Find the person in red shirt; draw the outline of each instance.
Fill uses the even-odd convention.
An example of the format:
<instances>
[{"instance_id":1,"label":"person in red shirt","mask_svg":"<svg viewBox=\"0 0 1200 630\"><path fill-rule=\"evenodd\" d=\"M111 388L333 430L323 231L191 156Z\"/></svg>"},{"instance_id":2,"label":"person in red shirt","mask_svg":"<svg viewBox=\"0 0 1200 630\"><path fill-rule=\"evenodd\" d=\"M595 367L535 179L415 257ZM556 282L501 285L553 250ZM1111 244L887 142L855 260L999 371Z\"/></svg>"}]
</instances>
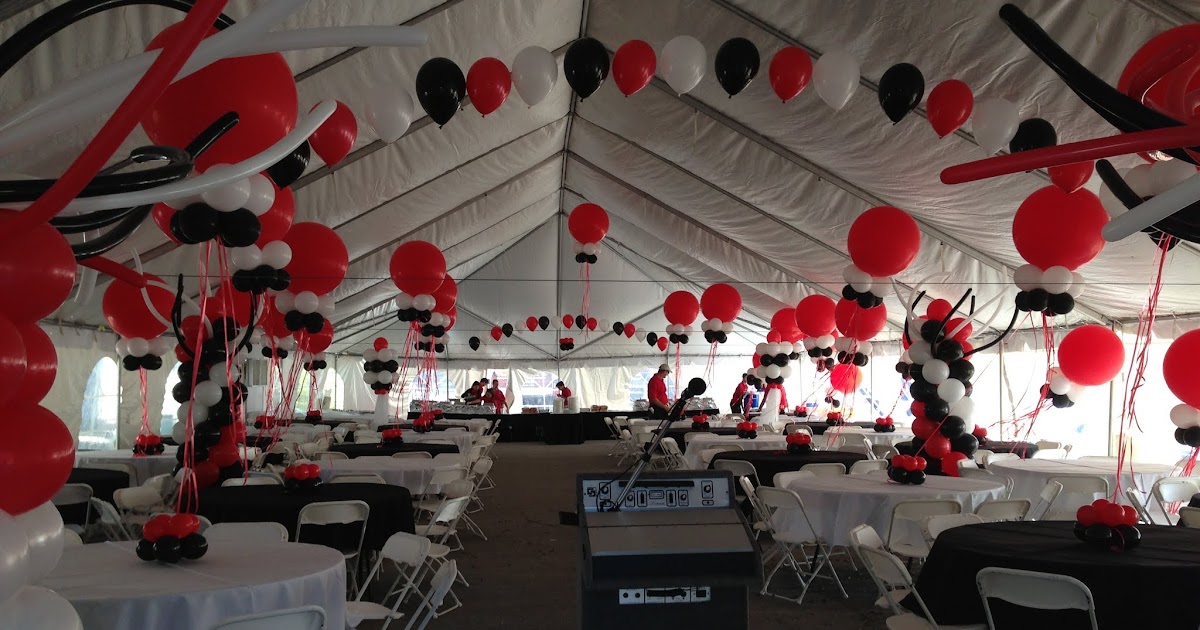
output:
<instances>
[{"instance_id":1,"label":"person in red shirt","mask_svg":"<svg viewBox=\"0 0 1200 630\"><path fill-rule=\"evenodd\" d=\"M557 391L557 397L561 398L565 401L569 399L572 395L572 391L560 380L556 385Z\"/></svg>"},{"instance_id":2,"label":"person in red shirt","mask_svg":"<svg viewBox=\"0 0 1200 630\"><path fill-rule=\"evenodd\" d=\"M660 365L658 370L655 375L650 378L647 385L647 394L650 407L650 418L663 418L667 417L669 410L669 402L667 396L667 387L665 381L666 375L670 374L670 367L665 363Z\"/></svg>"},{"instance_id":3,"label":"person in red shirt","mask_svg":"<svg viewBox=\"0 0 1200 630\"><path fill-rule=\"evenodd\" d=\"M749 386L745 372L741 377L740 381L736 387L731 400L731 413L740 414L745 411L746 401L749 390Z\"/></svg>"},{"instance_id":4,"label":"person in red shirt","mask_svg":"<svg viewBox=\"0 0 1200 630\"><path fill-rule=\"evenodd\" d=\"M490 395L490 400L495 406L496 412L497 414L506 413L508 408L511 406L507 401L504 393L500 388L498 380L492 380L492 388L488 391L488 395Z\"/></svg>"}]
</instances>

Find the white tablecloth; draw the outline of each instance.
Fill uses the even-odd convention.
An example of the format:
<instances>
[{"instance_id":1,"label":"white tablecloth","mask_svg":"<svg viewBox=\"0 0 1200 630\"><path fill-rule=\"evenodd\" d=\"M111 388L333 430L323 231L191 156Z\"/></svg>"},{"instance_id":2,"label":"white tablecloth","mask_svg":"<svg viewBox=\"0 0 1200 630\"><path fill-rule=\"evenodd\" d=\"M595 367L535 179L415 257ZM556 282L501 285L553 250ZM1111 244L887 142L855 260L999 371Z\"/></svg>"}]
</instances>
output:
<instances>
[{"instance_id":1,"label":"white tablecloth","mask_svg":"<svg viewBox=\"0 0 1200 630\"><path fill-rule=\"evenodd\" d=\"M446 467L443 462L435 463L432 459L398 458L379 456L365 456L345 460L335 459L320 462L322 479L327 481L332 477L339 474L357 474L374 473L380 475L388 484L405 487L414 495L438 490L428 486L435 470Z\"/></svg>"},{"instance_id":2,"label":"white tablecloth","mask_svg":"<svg viewBox=\"0 0 1200 630\"><path fill-rule=\"evenodd\" d=\"M987 498L1002 498L1005 488L1001 483L984 480L931 476L921 485L907 485L890 482L882 472L870 474L810 477L793 481L788 487L799 495L818 535L829 544L836 546L849 546L848 531L861 524L869 524L887 541L893 507L903 501L937 499L953 499L963 505L963 512L971 512ZM800 510L779 510L774 514L773 523L780 531L789 531L811 536ZM905 541L921 541L920 525L914 523L907 531L897 533Z\"/></svg>"},{"instance_id":3,"label":"white tablecloth","mask_svg":"<svg viewBox=\"0 0 1200 630\"><path fill-rule=\"evenodd\" d=\"M690 440L686 446L685 459L691 468L698 469L703 465L701 454L703 450L730 444L739 446L744 450L785 450L787 446L785 437L780 435L766 434L759 432L758 437L754 439L742 439L735 436L725 436L710 434L700 434Z\"/></svg>"},{"instance_id":4,"label":"white tablecloth","mask_svg":"<svg viewBox=\"0 0 1200 630\"><path fill-rule=\"evenodd\" d=\"M137 470L138 479L131 480L131 485L139 485L150 477L161 474L171 474L177 464L176 453L178 446L166 446L162 455L140 456L135 456L131 449L94 451L76 451L75 467L87 467L89 463L130 464Z\"/></svg>"},{"instance_id":5,"label":"white tablecloth","mask_svg":"<svg viewBox=\"0 0 1200 630\"><path fill-rule=\"evenodd\" d=\"M68 600L80 615L85 630L209 630L224 618L309 605L321 606L325 610L328 630L343 630L345 614L345 572L343 555L329 547L295 543L212 543L207 554L199 560L170 565L142 561L136 557L132 543L102 543L74 547L40 583Z\"/></svg>"},{"instance_id":6,"label":"white tablecloth","mask_svg":"<svg viewBox=\"0 0 1200 630\"><path fill-rule=\"evenodd\" d=\"M828 429L824 435L815 437L815 441L819 444L824 445L826 441L836 435L846 436L850 444L858 442L860 437L864 437L873 444L893 445L900 442L913 440L914 434L908 429L898 429L894 432L888 433L879 433L870 428L856 427L843 427L839 430L835 428Z\"/></svg>"},{"instance_id":7,"label":"white tablecloth","mask_svg":"<svg viewBox=\"0 0 1200 630\"><path fill-rule=\"evenodd\" d=\"M1006 476L1014 480L1012 498L1027 498L1037 504L1041 492L1050 478L1058 476L1100 476L1108 481L1110 494L1115 489L1117 478L1117 459L1109 457L1081 459L1029 459L995 462L989 465L989 469L996 474ZM1170 465L1130 462L1126 462L1121 474L1122 494L1116 498L1122 503L1127 503L1123 490L1134 486L1146 497L1157 479L1170 475L1173 469ZM1054 511L1074 509L1097 498L1079 494L1068 494L1064 492L1054 504Z\"/></svg>"},{"instance_id":8,"label":"white tablecloth","mask_svg":"<svg viewBox=\"0 0 1200 630\"><path fill-rule=\"evenodd\" d=\"M448 440L452 442L457 446L459 453L464 454L469 453L477 437L473 431L433 431L426 433L420 433L411 430L403 432L403 438L406 443L420 443L438 440Z\"/></svg>"}]
</instances>

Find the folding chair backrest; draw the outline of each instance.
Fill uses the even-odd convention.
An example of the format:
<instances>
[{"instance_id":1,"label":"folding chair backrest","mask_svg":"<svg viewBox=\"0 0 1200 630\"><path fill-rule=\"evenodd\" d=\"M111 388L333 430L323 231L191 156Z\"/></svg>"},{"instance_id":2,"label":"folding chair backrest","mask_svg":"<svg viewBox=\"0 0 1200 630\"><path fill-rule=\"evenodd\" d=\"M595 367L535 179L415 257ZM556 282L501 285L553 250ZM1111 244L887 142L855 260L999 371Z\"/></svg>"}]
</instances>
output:
<instances>
[{"instance_id":1,"label":"folding chair backrest","mask_svg":"<svg viewBox=\"0 0 1200 630\"><path fill-rule=\"evenodd\" d=\"M413 619L406 628L419 620L416 630L424 630L430 620L438 616L437 612L458 576L456 560L450 560L441 565L430 580L430 590L413 615Z\"/></svg>"},{"instance_id":2,"label":"folding chair backrest","mask_svg":"<svg viewBox=\"0 0 1200 630\"><path fill-rule=\"evenodd\" d=\"M126 473L128 476L130 486L135 486L141 483L137 469L132 464L109 462L82 462L79 467L87 469L98 469L109 470Z\"/></svg>"},{"instance_id":3,"label":"folding chair backrest","mask_svg":"<svg viewBox=\"0 0 1200 630\"><path fill-rule=\"evenodd\" d=\"M434 471L429 483L430 486L443 486L457 480L464 479L466 475L466 471L461 468L447 468Z\"/></svg>"},{"instance_id":4,"label":"folding chair backrest","mask_svg":"<svg viewBox=\"0 0 1200 630\"><path fill-rule=\"evenodd\" d=\"M204 533L205 538L211 543L218 541L223 541L245 543L256 543L289 542L289 533L285 526L276 522L222 522L210 526Z\"/></svg>"},{"instance_id":5,"label":"folding chair backrest","mask_svg":"<svg viewBox=\"0 0 1200 630\"><path fill-rule=\"evenodd\" d=\"M789 423L784 426L784 433L788 435L795 433L805 433L811 435L811 430L807 426L796 423Z\"/></svg>"},{"instance_id":6,"label":"folding chair backrest","mask_svg":"<svg viewBox=\"0 0 1200 630\"><path fill-rule=\"evenodd\" d=\"M1039 494L1039 500L1035 507L1027 516L1027 520L1041 520L1048 512L1051 506L1057 499L1063 490L1063 485L1056 481L1050 479Z\"/></svg>"},{"instance_id":7,"label":"folding chair backrest","mask_svg":"<svg viewBox=\"0 0 1200 630\"><path fill-rule=\"evenodd\" d=\"M750 502L752 508L755 514L755 519L759 521L769 522L770 515L761 502L758 497L754 486L748 477L739 477L737 481Z\"/></svg>"},{"instance_id":8,"label":"folding chair backrest","mask_svg":"<svg viewBox=\"0 0 1200 630\"><path fill-rule=\"evenodd\" d=\"M431 459L433 458L432 454L427 451L408 451L406 452L400 452L394 453L391 457L398 459Z\"/></svg>"},{"instance_id":9,"label":"folding chair backrest","mask_svg":"<svg viewBox=\"0 0 1200 630\"><path fill-rule=\"evenodd\" d=\"M1182 525L1189 528L1195 528L1200 529L1200 508L1194 507L1181 507L1179 511L1179 518Z\"/></svg>"},{"instance_id":10,"label":"folding chair backrest","mask_svg":"<svg viewBox=\"0 0 1200 630\"><path fill-rule=\"evenodd\" d=\"M473 464L471 470L472 476L483 476L488 474L494 465L494 461L490 458L486 457L482 457Z\"/></svg>"},{"instance_id":11,"label":"folding chair backrest","mask_svg":"<svg viewBox=\"0 0 1200 630\"><path fill-rule=\"evenodd\" d=\"M93 494L93 490L90 485L79 483L74 484L66 484L56 493L52 499L52 503L57 506L65 506L91 502Z\"/></svg>"},{"instance_id":12,"label":"folding chair backrest","mask_svg":"<svg viewBox=\"0 0 1200 630\"><path fill-rule=\"evenodd\" d=\"M961 504L954 500L913 500L899 502L894 506L890 522L888 539L890 548L894 544L894 538L898 533L897 521L906 520L922 522L931 517L941 515L961 514Z\"/></svg>"},{"instance_id":13,"label":"folding chair backrest","mask_svg":"<svg viewBox=\"0 0 1200 630\"><path fill-rule=\"evenodd\" d=\"M841 463L816 463L803 466L802 470L809 473L819 476L834 476L845 475L847 472L846 466Z\"/></svg>"},{"instance_id":14,"label":"folding chair backrest","mask_svg":"<svg viewBox=\"0 0 1200 630\"><path fill-rule=\"evenodd\" d=\"M1154 522L1146 508L1145 500L1137 489L1133 488L1125 488L1125 494L1126 498L1130 505L1134 507L1138 514L1139 520L1144 523L1153 524Z\"/></svg>"},{"instance_id":15,"label":"folding chair backrest","mask_svg":"<svg viewBox=\"0 0 1200 630\"><path fill-rule=\"evenodd\" d=\"M1019 521L1024 519L1033 504L1027 499L987 499L976 508L975 515L986 521Z\"/></svg>"},{"instance_id":16,"label":"folding chair backrest","mask_svg":"<svg viewBox=\"0 0 1200 630\"><path fill-rule=\"evenodd\" d=\"M454 466L458 466L465 469L469 463L467 456L459 453L439 453L432 458L435 464L445 467Z\"/></svg>"},{"instance_id":17,"label":"folding chair backrest","mask_svg":"<svg viewBox=\"0 0 1200 630\"><path fill-rule=\"evenodd\" d=\"M1200 488L1195 479L1174 477L1172 478L1162 478L1155 481L1152 491L1156 499L1162 504L1189 501L1193 495L1200 493Z\"/></svg>"},{"instance_id":18,"label":"folding chair backrest","mask_svg":"<svg viewBox=\"0 0 1200 630\"><path fill-rule=\"evenodd\" d=\"M948 529L967 525L983 523L983 519L975 514L967 513L962 514L942 515L930 517L926 522L925 529L931 539L936 539L943 532Z\"/></svg>"},{"instance_id":19,"label":"folding chair backrest","mask_svg":"<svg viewBox=\"0 0 1200 630\"><path fill-rule=\"evenodd\" d=\"M322 608L315 606L309 606L300 608L272 611L227 619L217 624L212 630L321 630L325 624L325 614Z\"/></svg>"},{"instance_id":20,"label":"folding chair backrest","mask_svg":"<svg viewBox=\"0 0 1200 630\"><path fill-rule=\"evenodd\" d=\"M993 463L1008 461L1014 461L1020 459L1019 455L1012 453L993 453L986 456L984 462L985 469Z\"/></svg>"},{"instance_id":21,"label":"folding chair backrest","mask_svg":"<svg viewBox=\"0 0 1200 630\"><path fill-rule=\"evenodd\" d=\"M1104 477L1089 475L1072 475L1070 476L1058 476L1050 477L1048 481L1054 481L1060 483L1063 487L1062 492L1094 495L1099 494L1107 495L1109 491L1108 481Z\"/></svg>"},{"instance_id":22,"label":"folding chair backrest","mask_svg":"<svg viewBox=\"0 0 1200 630\"><path fill-rule=\"evenodd\" d=\"M849 469L848 474L855 475L867 474L872 472L881 471L886 471L888 464L887 460L878 459L874 460L862 460L853 463Z\"/></svg>"},{"instance_id":23,"label":"folding chair backrest","mask_svg":"<svg viewBox=\"0 0 1200 630\"><path fill-rule=\"evenodd\" d=\"M974 454L973 459L977 465L984 466L988 458L994 454L994 452L986 449L977 449Z\"/></svg>"},{"instance_id":24,"label":"folding chair backrest","mask_svg":"<svg viewBox=\"0 0 1200 630\"><path fill-rule=\"evenodd\" d=\"M899 454L895 447L889 444L873 444L871 448L875 458L877 459L886 460L898 454Z\"/></svg>"},{"instance_id":25,"label":"folding chair backrest","mask_svg":"<svg viewBox=\"0 0 1200 630\"><path fill-rule=\"evenodd\" d=\"M736 477L751 477L757 479L757 471L753 464L747 461L731 459L714 459L712 465L715 470L725 470L729 471Z\"/></svg>"},{"instance_id":26,"label":"folding chair backrest","mask_svg":"<svg viewBox=\"0 0 1200 630\"><path fill-rule=\"evenodd\" d=\"M883 549L885 545L875 529L869 525L864 524L852 528L849 532L849 538L853 547L857 548L862 547L868 547L876 549Z\"/></svg>"},{"instance_id":27,"label":"folding chair backrest","mask_svg":"<svg viewBox=\"0 0 1200 630\"><path fill-rule=\"evenodd\" d=\"M828 434L824 436L825 446L829 449L839 449L844 446L846 446L847 440L847 436L843 435L836 435Z\"/></svg>"},{"instance_id":28,"label":"folding chair backrest","mask_svg":"<svg viewBox=\"0 0 1200 630\"><path fill-rule=\"evenodd\" d=\"M756 490L757 496L764 506L774 509L802 509L803 505L798 495L793 491L788 489L768 486L763 486Z\"/></svg>"},{"instance_id":29,"label":"folding chair backrest","mask_svg":"<svg viewBox=\"0 0 1200 630\"><path fill-rule=\"evenodd\" d=\"M1065 449L1059 448L1040 448L1030 456L1031 459L1065 459L1068 453Z\"/></svg>"},{"instance_id":30,"label":"folding chair backrest","mask_svg":"<svg viewBox=\"0 0 1200 630\"><path fill-rule=\"evenodd\" d=\"M786 471L775 474L772 481L773 485L780 488L788 488L790 484L798 479L809 478L815 477L816 474L806 469L802 469L798 471Z\"/></svg>"},{"instance_id":31,"label":"folding chair backrest","mask_svg":"<svg viewBox=\"0 0 1200 630\"><path fill-rule=\"evenodd\" d=\"M456 499L462 497L469 497L473 494L475 486L473 482L467 479L461 479L450 482L442 488L442 494L448 499Z\"/></svg>"},{"instance_id":32,"label":"folding chair backrest","mask_svg":"<svg viewBox=\"0 0 1200 630\"><path fill-rule=\"evenodd\" d=\"M1036 446L1040 449L1063 449L1065 445L1061 442L1042 440L1036 441Z\"/></svg>"},{"instance_id":33,"label":"folding chair backrest","mask_svg":"<svg viewBox=\"0 0 1200 630\"><path fill-rule=\"evenodd\" d=\"M299 513L298 523L301 527L306 524L317 525L340 524L346 524L366 521L369 515L369 505L363 501L353 500L347 501L314 502L304 506Z\"/></svg>"},{"instance_id":34,"label":"folding chair backrest","mask_svg":"<svg viewBox=\"0 0 1200 630\"><path fill-rule=\"evenodd\" d=\"M862 444L845 444L836 448L836 451L860 454L867 456L869 458L873 457L873 452L870 447Z\"/></svg>"},{"instance_id":35,"label":"folding chair backrest","mask_svg":"<svg viewBox=\"0 0 1200 630\"><path fill-rule=\"evenodd\" d=\"M455 499L448 500L442 503L432 517L430 522L445 524L453 523L459 518L465 509L467 504L471 499L467 496L463 496Z\"/></svg>"},{"instance_id":36,"label":"folding chair backrest","mask_svg":"<svg viewBox=\"0 0 1200 630\"><path fill-rule=\"evenodd\" d=\"M380 552L381 556L393 562L410 566L418 566L422 564L429 553L432 543L428 538L404 532L396 532L389 537Z\"/></svg>"},{"instance_id":37,"label":"folding chair backrest","mask_svg":"<svg viewBox=\"0 0 1200 630\"><path fill-rule=\"evenodd\" d=\"M319 451L314 454L314 459L318 461L344 460L348 460L349 456L345 453L338 451Z\"/></svg>"},{"instance_id":38,"label":"folding chair backrest","mask_svg":"<svg viewBox=\"0 0 1200 630\"><path fill-rule=\"evenodd\" d=\"M157 507L161 507L163 503L163 498L154 488L140 487L124 488L116 490L113 495L114 503L119 510L126 511L147 511Z\"/></svg>"},{"instance_id":39,"label":"folding chair backrest","mask_svg":"<svg viewBox=\"0 0 1200 630\"><path fill-rule=\"evenodd\" d=\"M282 485L278 480L272 477L256 476L239 477L228 479L222 482L222 487L237 486L277 485Z\"/></svg>"},{"instance_id":40,"label":"folding chair backrest","mask_svg":"<svg viewBox=\"0 0 1200 630\"><path fill-rule=\"evenodd\" d=\"M384 484L388 483L383 477L376 473L353 473L349 474L338 474L333 476L329 479L329 483L339 484L346 483L361 483Z\"/></svg>"},{"instance_id":41,"label":"folding chair backrest","mask_svg":"<svg viewBox=\"0 0 1200 630\"><path fill-rule=\"evenodd\" d=\"M901 587L912 588L913 581L911 576L904 564L900 559L886 550L869 546L859 546L858 549L862 558L872 573L887 587Z\"/></svg>"},{"instance_id":42,"label":"folding chair backrest","mask_svg":"<svg viewBox=\"0 0 1200 630\"><path fill-rule=\"evenodd\" d=\"M996 598L1022 607L1046 610L1080 609L1088 612L1093 630L1098 630L1093 597L1087 586L1078 580L1069 576L995 567L986 567L979 571L976 578L978 591L982 600L989 627L994 628L989 599Z\"/></svg>"}]
</instances>

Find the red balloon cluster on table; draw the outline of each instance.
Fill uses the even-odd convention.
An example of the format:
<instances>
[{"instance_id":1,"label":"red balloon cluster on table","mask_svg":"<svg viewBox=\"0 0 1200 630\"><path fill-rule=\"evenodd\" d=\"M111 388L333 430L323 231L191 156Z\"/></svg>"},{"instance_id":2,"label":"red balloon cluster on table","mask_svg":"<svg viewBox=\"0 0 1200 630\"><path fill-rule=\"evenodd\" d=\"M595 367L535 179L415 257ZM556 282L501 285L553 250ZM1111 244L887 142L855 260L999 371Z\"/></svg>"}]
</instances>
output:
<instances>
[{"instance_id":1,"label":"red balloon cluster on table","mask_svg":"<svg viewBox=\"0 0 1200 630\"><path fill-rule=\"evenodd\" d=\"M311 409L306 412L303 419L303 422L315 425L323 422L323 415L319 409Z\"/></svg>"},{"instance_id":2,"label":"red balloon cluster on table","mask_svg":"<svg viewBox=\"0 0 1200 630\"><path fill-rule=\"evenodd\" d=\"M834 410L836 411L831 411L826 414L826 424L829 426L844 426L846 423L843 412ZM840 401L833 399L828 399L829 402L835 406L840 406Z\"/></svg>"},{"instance_id":3,"label":"red balloon cluster on table","mask_svg":"<svg viewBox=\"0 0 1200 630\"><path fill-rule=\"evenodd\" d=\"M135 455L161 455L165 449L162 438L158 435L145 433L137 435L133 451Z\"/></svg>"},{"instance_id":4,"label":"red balloon cluster on table","mask_svg":"<svg viewBox=\"0 0 1200 630\"><path fill-rule=\"evenodd\" d=\"M283 471L285 492L311 492L323 483L320 476L321 470L319 465L311 462L296 463L286 467Z\"/></svg>"},{"instance_id":5,"label":"red balloon cluster on table","mask_svg":"<svg viewBox=\"0 0 1200 630\"><path fill-rule=\"evenodd\" d=\"M198 560L207 553L208 543L204 536L199 533L200 521L195 515L182 513L173 515L161 514L153 517L146 522L142 529L142 536L136 547L136 556L145 561L155 561L165 564L177 564L181 559Z\"/></svg>"},{"instance_id":6,"label":"red balloon cluster on table","mask_svg":"<svg viewBox=\"0 0 1200 630\"><path fill-rule=\"evenodd\" d=\"M567 351L575 349L575 339L571 337L563 337L559 339L559 347L560 351Z\"/></svg>"},{"instance_id":7,"label":"red balloon cluster on table","mask_svg":"<svg viewBox=\"0 0 1200 630\"><path fill-rule=\"evenodd\" d=\"M692 421L691 430L696 431L710 431L709 415L705 414L699 414L692 417Z\"/></svg>"},{"instance_id":8,"label":"red balloon cluster on table","mask_svg":"<svg viewBox=\"0 0 1200 630\"><path fill-rule=\"evenodd\" d=\"M894 419L890 417L882 417L876 418L873 430L878 433L891 433L896 431Z\"/></svg>"},{"instance_id":9,"label":"red balloon cluster on table","mask_svg":"<svg viewBox=\"0 0 1200 630\"><path fill-rule=\"evenodd\" d=\"M743 439L755 439L757 435L758 424L756 422L744 421L736 424L737 437Z\"/></svg>"},{"instance_id":10,"label":"red balloon cluster on table","mask_svg":"<svg viewBox=\"0 0 1200 630\"><path fill-rule=\"evenodd\" d=\"M419 417L413 420L412 425L413 432L424 433L431 431L436 418L440 415L440 410L435 410L422 413Z\"/></svg>"},{"instance_id":11,"label":"red balloon cluster on table","mask_svg":"<svg viewBox=\"0 0 1200 630\"><path fill-rule=\"evenodd\" d=\"M812 436L805 432L796 432L786 436L785 441L787 445L787 452L794 454L805 454L813 451L812 442Z\"/></svg>"},{"instance_id":12,"label":"red balloon cluster on table","mask_svg":"<svg viewBox=\"0 0 1200 630\"><path fill-rule=\"evenodd\" d=\"M386 429L380 433L381 441L382 444L399 444L403 443L403 439L402 430L399 428L389 428L391 429Z\"/></svg>"},{"instance_id":13,"label":"red balloon cluster on table","mask_svg":"<svg viewBox=\"0 0 1200 630\"><path fill-rule=\"evenodd\" d=\"M1138 522L1138 513L1134 507L1126 506L1104 499L1098 499L1091 504L1082 506L1076 511L1076 520L1073 531L1078 539L1098 549L1113 551L1125 551L1135 548L1141 541L1142 533L1136 526Z\"/></svg>"},{"instance_id":14,"label":"red balloon cluster on table","mask_svg":"<svg viewBox=\"0 0 1200 630\"><path fill-rule=\"evenodd\" d=\"M898 483L910 485L920 485L925 483L927 462L925 458L909 455L894 455L888 462L887 472L889 479Z\"/></svg>"}]
</instances>

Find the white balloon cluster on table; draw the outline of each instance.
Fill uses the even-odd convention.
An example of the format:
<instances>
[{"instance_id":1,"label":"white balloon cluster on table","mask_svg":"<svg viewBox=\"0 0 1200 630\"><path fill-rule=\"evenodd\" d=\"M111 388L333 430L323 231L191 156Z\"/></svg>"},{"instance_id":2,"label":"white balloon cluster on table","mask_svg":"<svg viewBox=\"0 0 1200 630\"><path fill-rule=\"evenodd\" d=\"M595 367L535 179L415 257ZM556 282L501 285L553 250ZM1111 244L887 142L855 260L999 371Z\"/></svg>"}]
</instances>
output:
<instances>
[{"instance_id":1,"label":"white balloon cluster on table","mask_svg":"<svg viewBox=\"0 0 1200 630\"><path fill-rule=\"evenodd\" d=\"M171 353L175 344L174 340L166 337L159 337L151 339L137 337L125 338L121 337L116 343L115 350L120 359L123 368L130 371L135 371L139 369L156 370L162 367L163 362L161 357Z\"/></svg>"}]
</instances>

